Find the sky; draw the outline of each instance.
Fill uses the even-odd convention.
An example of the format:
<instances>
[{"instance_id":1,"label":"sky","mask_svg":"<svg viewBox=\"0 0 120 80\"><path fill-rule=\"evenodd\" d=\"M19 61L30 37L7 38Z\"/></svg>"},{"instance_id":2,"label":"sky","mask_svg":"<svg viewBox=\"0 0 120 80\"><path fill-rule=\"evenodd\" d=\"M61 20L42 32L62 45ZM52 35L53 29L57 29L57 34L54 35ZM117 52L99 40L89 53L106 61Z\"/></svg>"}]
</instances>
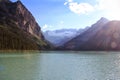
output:
<instances>
[{"instance_id":1,"label":"sky","mask_svg":"<svg viewBox=\"0 0 120 80\"><path fill-rule=\"evenodd\" d=\"M84 27L90 26L100 19L102 17L104 17L110 20L120 20L120 5L120 0L21 0L21 1L33 15L35 18L37 22L40 26L43 32L44 31L50 30L67 29L71 28L75 29L86 28ZM13 2L18 0L10 0L13 1Z\"/></svg>"}]
</instances>

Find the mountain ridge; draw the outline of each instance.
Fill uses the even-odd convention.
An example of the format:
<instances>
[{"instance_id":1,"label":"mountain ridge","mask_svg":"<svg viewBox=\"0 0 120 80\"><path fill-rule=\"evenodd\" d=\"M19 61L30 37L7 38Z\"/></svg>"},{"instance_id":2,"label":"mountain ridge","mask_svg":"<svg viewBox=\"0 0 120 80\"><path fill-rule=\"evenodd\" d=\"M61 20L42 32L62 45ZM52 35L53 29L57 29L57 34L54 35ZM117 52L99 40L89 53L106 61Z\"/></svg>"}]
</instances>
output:
<instances>
[{"instance_id":1,"label":"mountain ridge","mask_svg":"<svg viewBox=\"0 0 120 80\"><path fill-rule=\"evenodd\" d=\"M76 36L80 34L81 34L89 28L87 27L88 28L80 29L64 29L54 30L50 31L50 30L43 32L44 35L46 39L57 47L62 45Z\"/></svg>"},{"instance_id":2,"label":"mountain ridge","mask_svg":"<svg viewBox=\"0 0 120 80\"><path fill-rule=\"evenodd\" d=\"M106 50L120 50L120 49L118 46L117 48L115 47L117 44L117 47L119 42L118 38L117 40L116 38L117 42L111 42L110 44L110 41L114 38L111 36L107 36L105 37L106 34L113 35L114 35L115 29L117 34L115 34L119 37L120 34L118 34L120 29L118 28L120 27L119 24L120 24L119 21L114 21L116 20L110 21L104 18L102 18L99 20L94 24L86 31L85 31L83 34L79 35L66 43L61 47L63 50L86 50L84 51L88 50L92 51L91 50L95 51L93 50L99 50L97 51L101 50L105 51ZM106 40L106 42L104 45L104 41L102 43L102 39L103 40ZM114 48L115 49L111 48L111 45L116 48ZM104 46L108 45L107 46L107 47ZM117 28L116 26L117 24ZM108 29L108 33L107 31ZM101 42L99 42L100 40Z\"/></svg>"}]
</instances>

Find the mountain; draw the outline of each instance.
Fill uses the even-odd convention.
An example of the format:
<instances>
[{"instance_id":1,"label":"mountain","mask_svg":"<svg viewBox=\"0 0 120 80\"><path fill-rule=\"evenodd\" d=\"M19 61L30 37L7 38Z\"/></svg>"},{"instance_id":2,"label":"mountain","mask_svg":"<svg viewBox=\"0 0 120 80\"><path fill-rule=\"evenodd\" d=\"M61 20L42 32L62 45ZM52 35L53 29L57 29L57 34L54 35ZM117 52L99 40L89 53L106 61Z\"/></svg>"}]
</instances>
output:
<instances>
[{"instance_id":1,"label":"mountain","mask_svg":"<svg viewBox=\"0 0 120 80\"><path fill-rule=\"evenodd\" d=\"M75 37L81 34L86 31L91 27L88 26L84 28L78 30Z\"/></svg>"},{"instance_id":2,"label":"mountain","mask_svg":"<svg viewBox=\"0 0 120 80\"><path fill-rule=\"evenodd\" d=\"M45 40L43 34L42 34L40 26L38 25L35 19L32 15L30 11L18 0L17 2L12 2L9 0L0 0L0 49L3 50L28 50L49 49L51 48L51 46L48 41Z\"/></svg>"},{"instance_id":3,"label":"mountain","mask_svg":"<svg viewBox=\"0 0 120 80\"><path fill-rule=\"evenodd\" d=\"M107 19L102 17L100 20L99 20L94 24L87 30L81 34L71 40L64 44L61 48L67 50L107 50L105 49L111 50L111 48L108 49L108 45L109 46L108 44L107 47L102 47L105 46L107 45L105 44L104 45L104 40L108 40L107 42L109 42L109 40L113 39L111 36L104 36L107 34L107 30L111 29L110 28L109 26L111 26L111 28L113 28L113 30L110 30L112 31L108 33L111 34L109 33L114 34L115 31L114 30L114 28L118 29L119 32L119 26L115 27L117 25L118 25L119 22L113 23L114 21L112 22L108 20ZM115 46L115 43L111 43L114 44ZM104 33L101 32L104 31ZM106 27L107 25L107 29Z\"/></svg>"},{"instance_id":4,"label":"mountain","mask_svg":"<svg viewBox=\"0 0 120 80\"><path fill-rule=\"evenodd\" d=\"M108 22L108 23L104 25L104 27L100 30L93 36L85 43L80 47L82 50L116 50L114 51L119 50L120 50L120 21L112 21Z\"/></svg>"},{"instance_id":5,"label":"mountain","mask_svg":"<svg viewBox=\"0 0 120 80\"><path fill-rule=\"evenodd\" d=\"M47 31L46 31L43 33L46 39L50 42L56 46L59 46L63 44L74 37L74 35L75 37L78 31L77 29L59 29L61 30L57 30L49 31L51 30Z\"/></svg>"},{"instance_id":6,"label":"mountain","mask_svg":"<svg viewBox=\"0 0 120 80\"><path fill-rule=\"evenodd\" d=\"M62 29L50 31L46 31L43 33L46 39L50 42L56 46L57 46L57 47L62 45L76 36L82 33L88 29L88 27L84 28L86 29L77 29L79 30L75 29Z\"/></svg>"}]
</instances>

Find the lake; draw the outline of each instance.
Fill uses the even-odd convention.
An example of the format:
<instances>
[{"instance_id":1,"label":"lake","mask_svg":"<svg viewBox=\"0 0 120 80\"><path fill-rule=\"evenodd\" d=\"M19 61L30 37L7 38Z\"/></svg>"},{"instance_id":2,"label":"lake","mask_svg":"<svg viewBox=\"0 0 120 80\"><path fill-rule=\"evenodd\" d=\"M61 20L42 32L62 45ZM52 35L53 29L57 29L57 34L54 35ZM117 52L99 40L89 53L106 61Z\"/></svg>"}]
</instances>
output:
<instances>
[{"instance_id":1,"label":"lake","mask_svg":"<svg viewBox=\"0 0 120 80\"><path fill-rule=\"evenodd\" d=\"M98 51L93 52L89 52L71 51L49 51L44 52L46 51L38 52L40 51L35 51L33 52L1 52L0 57L0 80L120 80L120 52L96 52Z\"/></svg>"}]
</instances>

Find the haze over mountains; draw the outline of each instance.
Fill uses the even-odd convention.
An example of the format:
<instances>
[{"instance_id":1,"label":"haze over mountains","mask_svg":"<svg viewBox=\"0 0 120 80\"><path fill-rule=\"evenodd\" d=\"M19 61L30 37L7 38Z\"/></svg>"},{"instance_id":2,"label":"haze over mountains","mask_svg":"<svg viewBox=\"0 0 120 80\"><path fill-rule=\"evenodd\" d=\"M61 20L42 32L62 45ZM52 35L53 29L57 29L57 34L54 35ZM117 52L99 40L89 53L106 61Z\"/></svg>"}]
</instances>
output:
<instances>
[{"instance_id":1,"label":"haze over mountains","mask_svg":"<svg viewBox=\"0 0 120 80\"><path fill-rule=\"evenodd\" d=\"M47 40L56 46L61 46L65 43L78 35L82 33L88 29L88 27L84 29L62 29L58 30L48 31L43 32L44 35Z\"/></svg>"}]
</instances>

